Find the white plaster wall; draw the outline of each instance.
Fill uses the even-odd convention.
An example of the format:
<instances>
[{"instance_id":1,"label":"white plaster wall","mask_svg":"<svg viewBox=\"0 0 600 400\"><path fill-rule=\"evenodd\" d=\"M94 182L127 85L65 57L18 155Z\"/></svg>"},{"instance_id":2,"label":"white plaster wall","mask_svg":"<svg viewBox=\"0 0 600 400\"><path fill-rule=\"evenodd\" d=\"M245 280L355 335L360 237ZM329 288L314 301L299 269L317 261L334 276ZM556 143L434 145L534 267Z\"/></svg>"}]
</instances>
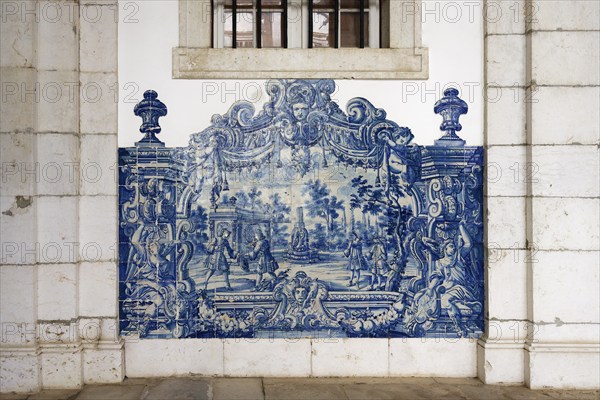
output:
<instances>
[{"instance_id":1,"label":"white plaster wall","mask_svg":"<svg viewBox=\"0 0 600 400\"><path fill-rule=\"evenodd\" d=\"M265 81L231 80L172 80L171 49L179 46L178 1L160 1L138 2L128 10L129 18L121 18L119 26L119 78L120 84L119 121L119 146L132 146L141 136L139 132L140 119L132 114L133 107L146 89L155 89L170 111L160 122L162 130L159 138L169 146L184 146L188 144L189 134L200 131L207 127L213 114L224 114L234 101L243 100L254 102L258 111L268 98L263 91ZM469 103L469 113L460 119L464 130L459 134L471 145L482 145L483 141L483 10L482 1L460 1L451 3L427 1L422 4L422 45L429 48L430 60L430 79L423 81L336 81L339 90L333 95L343 109L348 100L354 97L364 97L388 112L388 118L412 129L417 144L429 145L442 134L438 129L442 119L433 113L433 105L443 94L443 89L451 85L459 88L462 98Z\"/></svg>"},{"instance_id":2,"label":"white plaster wall","mask_svg":"<svg viewBox=\"0 0 600 400\"><path fill-rule=\"evenodd\" d=\"M476 341L468 339L302 339L297 340L279 339L233 339L139 340L131 338L126 341L126 376L133 377L184 376L189 374L252 377L258 376L277 377L382 377L407 376L475 377L476 373Z\"/></svg>"}]
</instances>

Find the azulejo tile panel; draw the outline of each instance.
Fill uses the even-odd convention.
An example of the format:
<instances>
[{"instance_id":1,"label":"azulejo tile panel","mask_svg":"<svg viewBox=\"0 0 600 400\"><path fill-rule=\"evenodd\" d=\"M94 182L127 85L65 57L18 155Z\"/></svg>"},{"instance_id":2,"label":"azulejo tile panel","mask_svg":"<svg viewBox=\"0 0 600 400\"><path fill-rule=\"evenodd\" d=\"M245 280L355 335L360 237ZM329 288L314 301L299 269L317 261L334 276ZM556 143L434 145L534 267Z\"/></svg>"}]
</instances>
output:
<instances>
[{"instance_id":1,"label":"azulejo tile panel","mask_svg":"<svg viewBox=\"0 0 600 400\"><path fill-rule=\"evenodd\" d=\"M270 99L258 113L249 102L234 102L227 114L214 116L210 127L191 135L188 147L167 148L156 136L160 131L158 119L168 113L156 92L149 90L133 112L142 118L142 139L133 147L119 148L120 184L120 314L122 335L139 334L141 338L242 337L460 337L481 335L483 324L483 287L482 148L469 146L455 133L462 129L458 118L469 109L455 89L447 89L433 110L443 117L441 138L432 146L416 145L411 130L387 119L386 112L360 97L350 100L344 112L330 97L336 87L333 80L276 80L264 84Z\"/></svg>"}]
</instances>

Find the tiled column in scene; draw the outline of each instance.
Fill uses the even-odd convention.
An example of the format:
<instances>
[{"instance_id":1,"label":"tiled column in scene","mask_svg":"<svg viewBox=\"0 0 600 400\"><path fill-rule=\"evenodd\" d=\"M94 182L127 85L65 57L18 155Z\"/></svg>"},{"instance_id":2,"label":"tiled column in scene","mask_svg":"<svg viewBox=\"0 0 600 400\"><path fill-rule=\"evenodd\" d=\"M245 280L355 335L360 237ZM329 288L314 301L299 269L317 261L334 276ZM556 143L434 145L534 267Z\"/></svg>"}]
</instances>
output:
<instances>
[{"instance_id":1,"label":"tiled column in scene","mask_svg":"<svg viewBox=\"0 0 600 400\"><path fill-rule=\"evenodd\" d=\"M525 381L529 387L591 388L600 386L599 247L599 128L600 90L599 86L600 4L594 1L535 1L530 5L534 14L527 32L531 100L527 109L528 142L531 146L531 168L528 186L530 223L527 235L531 250L528 262L528 318L534 326L527 338L525 361Z\"/></svg>"},{"instance_id":2,"label":"tiled column in scene","mask_svg":"<svg viewBox=\"0 0 600 400\"><path fill-rule=\"evenodd\" d=\"M526 185L528 169L525 114L527 101L525 64L526 48L525 23L527 13L525 1L498 1L490 0L485 3L485 55L484 70L486 86L484 143L487 157L485 166L487 175L485 198L487 203L486 232L487 256L486 275L486 330L478 345L478 376L486 383L522 383L524 379L524 345L527 325L526 266Z\"/></svg>"}]
</instances>

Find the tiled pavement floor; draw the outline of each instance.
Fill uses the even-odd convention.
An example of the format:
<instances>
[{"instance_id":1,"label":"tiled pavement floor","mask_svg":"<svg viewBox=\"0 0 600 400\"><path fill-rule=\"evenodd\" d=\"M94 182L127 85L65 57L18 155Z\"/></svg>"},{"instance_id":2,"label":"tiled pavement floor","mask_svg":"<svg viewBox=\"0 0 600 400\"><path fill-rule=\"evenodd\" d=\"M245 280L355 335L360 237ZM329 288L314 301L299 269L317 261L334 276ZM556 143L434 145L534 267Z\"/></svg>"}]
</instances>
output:
<instances>
[{"instance_id":1,"label":"tiled pavement floor","mask_svg":"<svg viewBox=\"0 0 600 400\"><path fill-rule=\"evenodd\" d=\"M127 379L122 384L104 385L87 385L80 390L47 390L34 394L27 395L7 394L0 395L0 399L54 400L58 399L81 400L138 400L217 399L232 400L237 399L328 400L342 399L346 400L365 399L371 400L384 399L491 399L600 399L600 390L574 391L544 390L532 391L524 387L510 386L484 385L476 379L424 378L212 378L190 377L186 378L140 379Z\"/></svg>"}]
</instances>

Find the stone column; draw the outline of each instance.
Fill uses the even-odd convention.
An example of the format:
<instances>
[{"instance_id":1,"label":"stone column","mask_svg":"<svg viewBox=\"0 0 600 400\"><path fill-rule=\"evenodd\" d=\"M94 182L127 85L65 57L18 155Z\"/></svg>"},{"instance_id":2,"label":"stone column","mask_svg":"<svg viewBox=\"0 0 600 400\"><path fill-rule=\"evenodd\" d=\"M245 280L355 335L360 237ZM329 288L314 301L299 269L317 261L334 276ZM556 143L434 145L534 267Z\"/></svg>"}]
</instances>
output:
<instances>
[{"instance_id":1,"label":"stone column","mask_svg":"<svg viewBox=\"0 0 600 400\"><path fill-rule=\"evenodd\" d=\"M2 291L1 391L31 392L42 388L77 388L84 383L120 381L123 377L123 346L117 335L117 226L117 187L116 174L117 90L117 37L118 9L116 1L91 2L41 1L2 2L2 122L0 128L2 155L2 252L1 257Z\"/></svg>"},{"instance_id":2,"label":"stone column","mask_svg":"<svg viewBox=\"0 0 600 400\"><path fill-rule=\"evenodd\" d=\"M600 386L599 323L599 198L598 110L599 105L599 6L597 2L579 1L490 1L486 3L485 72L487 93L485 145L487 150L487 242L488 248L486 333L479 342L478 374L485 383L524 383L531 387L590 388Z\"/></svg>"},{"instance_id":3,"label":"stone column","mask_svg":"<svg viewBox=\"0 0 600 400\"><path fill-rule=\"evenodd\" d=\"M528 334L525 349L525 382L529 387L600 388L600 296L599 289L600 252L599 225L600 215L599 185L600 179L599 145L600 76L600 3L593 1L531 1L532 14L527 29L527 66L530 100L527 104L527 139L530 146L530 167L528 172L527 195L529 256L528 261L528 318L533 328Z\"/></svg>"},{"instance_id":4,"label":"stone column","mask_svg":"<svg viewBox=\"0 0 600 400\"><path fill-rule=\"evenodd\" d=\"M485 241L487 249L485 274L486 290L486 322L484 336L478 341L478 376L486 383L511 383L516 384L524 382L524 345L527 323L526 268L526 179L527 153L525 110L527 86L525 68L526 43L525 30L525 1L499 1L489 0L484 5L485 55L484 69L485 85L484 145L486 152L486 182L484 196L487 211Z\"/></svg>"},{"instance_id":5,"label":"stone column","mask_svg":"<svg viewBox=\"0 0 600 400\"><path fill-rule=\"evenodd\" d=\"M36 335L37 309L37 282L36 219L38 204L36 194L36 141L34 112L37 108L37 92L35 88L37 79L35 0L16 3L1 2L0 66L1 104L2 109L0 121L0 259L0 370L0 392L11 391L27 392L36 390L40 387L39 358Z\"/></svg>"}]
</instances>

